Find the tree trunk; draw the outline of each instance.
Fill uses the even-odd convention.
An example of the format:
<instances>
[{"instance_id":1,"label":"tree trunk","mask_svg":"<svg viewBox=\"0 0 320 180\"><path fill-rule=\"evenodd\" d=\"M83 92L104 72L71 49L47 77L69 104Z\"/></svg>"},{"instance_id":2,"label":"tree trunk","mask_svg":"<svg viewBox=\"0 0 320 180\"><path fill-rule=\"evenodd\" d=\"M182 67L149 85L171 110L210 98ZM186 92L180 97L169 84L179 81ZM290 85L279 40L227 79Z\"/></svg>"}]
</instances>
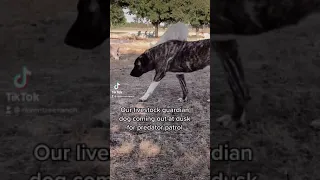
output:
<instances>
[{"instance_id":1,"label":"tree trunk","mask_svg":"<svg viewBox=\"0 0 320 180\"><path fill-rule=\"evenodd\" d=\"M196 36L198 39L199 31L199 26L196 26Z\"/></svg>"},{"instance_id":2,"label":"tree trunk","mask_svg":"<svg viewBox=\"0 0 320 180\"><path fill-rule=\"evenodd\" d=\"M157 22L153 22L152 24L154 25L155 29L155 38L156 38L160 37L158 36L159 24L161 23Z\"/></svg>"}]
</instances>

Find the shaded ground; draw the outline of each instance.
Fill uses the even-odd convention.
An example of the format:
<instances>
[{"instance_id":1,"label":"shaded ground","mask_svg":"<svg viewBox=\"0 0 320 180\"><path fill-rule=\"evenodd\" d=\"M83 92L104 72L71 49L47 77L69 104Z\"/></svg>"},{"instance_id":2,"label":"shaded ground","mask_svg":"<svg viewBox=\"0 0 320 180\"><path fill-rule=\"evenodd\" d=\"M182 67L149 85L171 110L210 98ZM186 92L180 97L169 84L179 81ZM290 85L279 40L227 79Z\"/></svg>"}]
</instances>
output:
<instances>
[{"instance_id":1,"label":"shaded ground","mask_svg":"<svg viewBox=\"0 0 320 180\"><path fill-rule=\"evenodd\" d=\"M23 108L66 108L77 109L73 112L45 113L41 114L33 113L22 113L17 117L12 110L12 115L4 116L5 112L1 110L0 127L0 172L2 180L25 180L38 172L50 176L65 175L69 179L76 175L107 175L109 167L108 161L92 161L76 162L74 157L69 158L70 162L38 161L32 156L34 147L41 142L56 148L62 147L74 149L77 143L85 143L90 147L108 147L109 139L109 130L94 122L92 116L107 107L108 103L109 87L107 83L109 77L106 69L108 57L104 57L106 47L101 47L101 54L99 49L93 51L81 51L63 45L64 35L74 19L75 14L65 13L67 8L75 10L76 4L68 4L61 1L45 4L40 1L26 2L15 1L17 5L9 2L1 2L1 12L6 16L1 16L0 37L1 41L0 48L1 63L0 67L1 71L0 79L2 100L1 109L5 110L6 104L13 107L17 105ZM8 102L6 98L6 92L23 92L39 94L39 102L26 103ZM15 74L21 73L23 64L33 73L26 88L18 91L13 85L13 78ZM24 8L30 8L25 10L18 8L24 4Z\"/></svg>"}]
</instances>

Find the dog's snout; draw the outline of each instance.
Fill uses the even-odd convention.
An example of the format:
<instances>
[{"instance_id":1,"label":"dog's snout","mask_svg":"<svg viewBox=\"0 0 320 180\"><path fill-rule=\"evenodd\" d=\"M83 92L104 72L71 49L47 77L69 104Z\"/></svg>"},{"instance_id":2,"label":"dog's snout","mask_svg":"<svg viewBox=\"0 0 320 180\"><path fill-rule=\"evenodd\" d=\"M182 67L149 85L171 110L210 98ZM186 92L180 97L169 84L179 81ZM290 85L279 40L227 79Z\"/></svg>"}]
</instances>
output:
<instances>
[{"instance_id":1,"label":"dog's snout","mask_svg":"<svg viewBox=\"0 0 320 180\"><path fill-rule=\"evenodd\" d=\"M138 77L142 76L143 73L140 71L136 69L136 67L131 71L130 75L134 77Z\"/></svg>"},{"instance_id":2,"label":"dog's snout","mask_svg":"<svg viewBox=\"0 0 320 180\"><path fill-rule=\"evenodd\" d=\"M132 70L130 74L130 76L136 77L135 74L134 70Z\"/></svg>"}]
</instances>

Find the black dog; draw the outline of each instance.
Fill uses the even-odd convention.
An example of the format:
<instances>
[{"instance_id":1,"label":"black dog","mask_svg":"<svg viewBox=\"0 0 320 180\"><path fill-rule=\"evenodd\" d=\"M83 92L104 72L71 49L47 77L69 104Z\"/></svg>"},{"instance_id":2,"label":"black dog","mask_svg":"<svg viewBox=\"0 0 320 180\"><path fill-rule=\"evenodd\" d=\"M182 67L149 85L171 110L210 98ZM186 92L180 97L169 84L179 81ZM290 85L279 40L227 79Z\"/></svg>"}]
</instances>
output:
<instances>
[{"instance_id":1,"label":"black dog","mask_svg":"<svg viewBox=\"0 0 320 180\"><path fill-rule=\"evenodd\" d=\"M185 81L183 73L188 73L196 71L204 68L210 64L210 40L209 39L205 40L195 41L192 42L175 40L171 40L159 45L152 48L146 51L135 60L134 67L130 74L131 76L138 77L152 70L155 70L155 74L154 79L147 91L140 99L140 101L146 101L153 92L160 82L165 76L167 72L172 72L177 73L176 77L178 78L183 94L182 98L178 99L182 101L186 101L188 92Z\"/></svg>"}]
</instances>

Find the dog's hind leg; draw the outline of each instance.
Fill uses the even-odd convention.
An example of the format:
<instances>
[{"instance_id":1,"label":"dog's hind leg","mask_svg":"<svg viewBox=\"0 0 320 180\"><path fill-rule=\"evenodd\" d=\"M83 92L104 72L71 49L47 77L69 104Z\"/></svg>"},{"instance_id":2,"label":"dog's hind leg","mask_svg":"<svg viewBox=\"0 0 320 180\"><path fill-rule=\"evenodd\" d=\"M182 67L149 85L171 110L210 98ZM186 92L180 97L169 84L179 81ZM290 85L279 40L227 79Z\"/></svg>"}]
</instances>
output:
<instances>
[{"instance_id":1,"label":"dog's hind leg","mask_svg":"<svg viewBox=\"0 0 320 180\"><path fill-rule=\"evenodd\" d=\"M182 94L182 98L177 99L181 102L183 102L187 101L188 90L186 84L184 76L184 74L176 74L177 79L178 78L182 91L183 95Z\"/></svg>"},{"instance_id":2,"label":"dog's hind leg","mask_svg":"<svg viewBox=\"0 0 320 180\"><path fill-rule=\"evenodd\" d=\"M216 120L221 123L225 126L229 126L230 121L237 127L242 124L246 124L246 117L245 119L246 111L246 107L248 102L251 98L250 97L249 90L245 80L244 72L242 64L241 59L238 52L238 46L236 40L225 41L217 42L215 47L218 55L222 61L223 67L227 77L229 85L232 91L234 104L233 109L232 115L225 115Z\"/></svg>"},{"instance_id":3,"label":"dog's hind leg","mask_svg":"<svg viewBox=\"0 0 320 180\"><path fill-rule=\"evenodd\" d=\"M153 81L150 85L147 91L139 100L139 102L143 102L146 101L153 92L155 89L159 84L161 80L165 75L165 73L160 73L156 71L156 74Z\"/></svg>"}]
</instances>

